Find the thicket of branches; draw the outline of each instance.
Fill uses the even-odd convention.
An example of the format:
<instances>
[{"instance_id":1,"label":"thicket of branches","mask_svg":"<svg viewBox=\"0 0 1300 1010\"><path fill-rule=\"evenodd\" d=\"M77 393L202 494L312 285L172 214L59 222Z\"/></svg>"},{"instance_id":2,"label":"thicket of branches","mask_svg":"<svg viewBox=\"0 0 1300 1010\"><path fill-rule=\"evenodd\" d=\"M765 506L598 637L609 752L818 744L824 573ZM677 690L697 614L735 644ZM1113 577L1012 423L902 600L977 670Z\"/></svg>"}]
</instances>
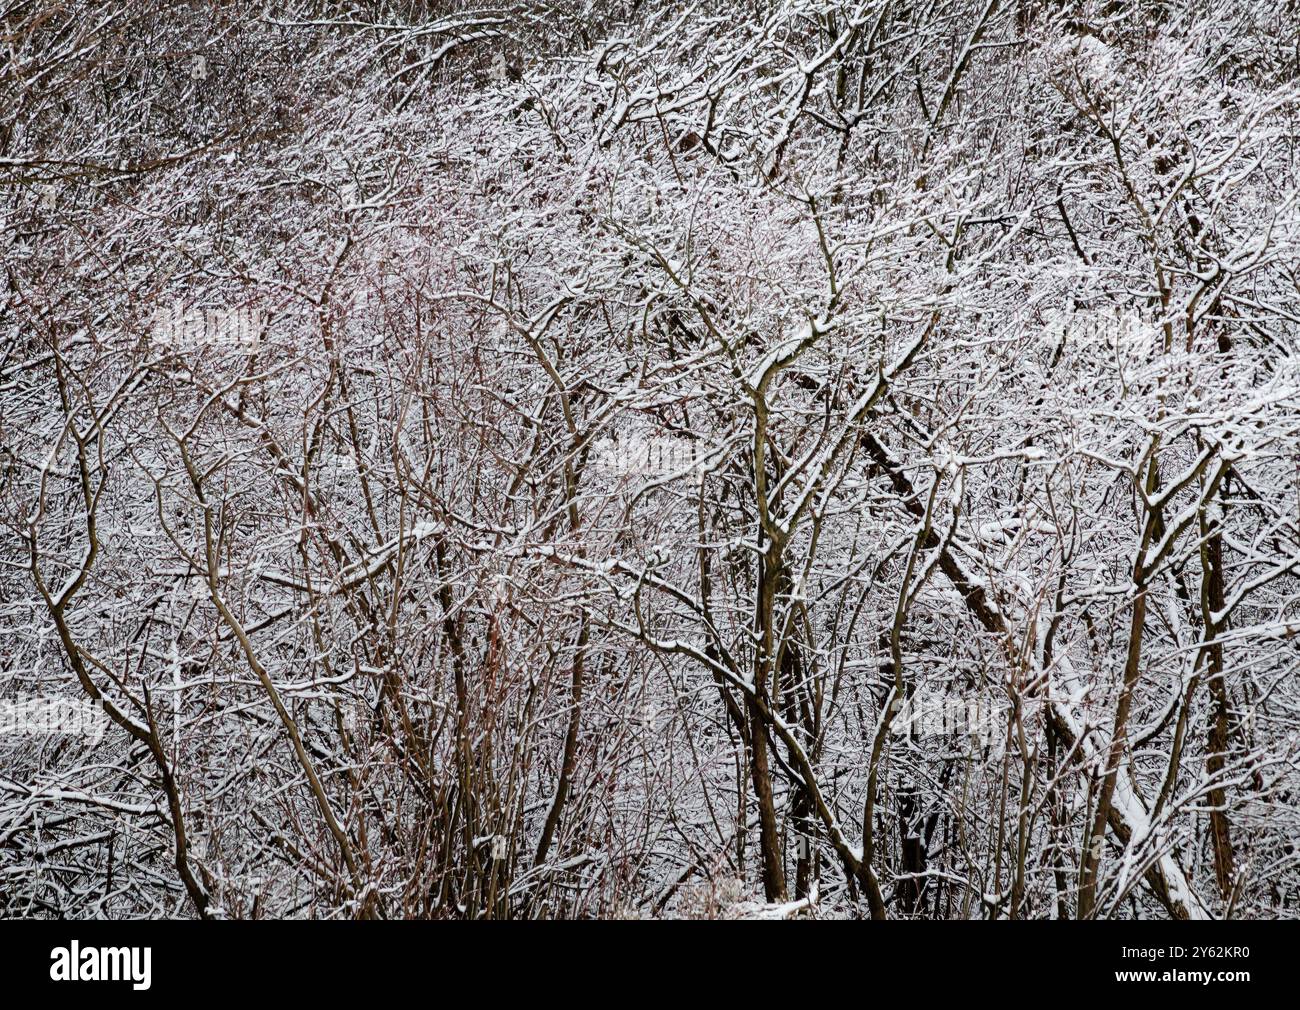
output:
<instances>
[{"instance_id":1,"label":"thicket of branches","mask_svg":"<svg viewBox=\"0 0 1300 1010\"><path fill-rule=\"evenodd\" d=\"M1293 917L1300 901L1300 461L1297 162L1300 42L1293 2L1063 3L1009 0L547 3L301 3L7 2L0 5L0 701L79 697L101 705L111 723L99 742L63 735L0 736L0 914L11 916L393 917L826 916L973 918ZM933 713L979 713L978 724L935 727Z\"/></svg>"}]
</instances>

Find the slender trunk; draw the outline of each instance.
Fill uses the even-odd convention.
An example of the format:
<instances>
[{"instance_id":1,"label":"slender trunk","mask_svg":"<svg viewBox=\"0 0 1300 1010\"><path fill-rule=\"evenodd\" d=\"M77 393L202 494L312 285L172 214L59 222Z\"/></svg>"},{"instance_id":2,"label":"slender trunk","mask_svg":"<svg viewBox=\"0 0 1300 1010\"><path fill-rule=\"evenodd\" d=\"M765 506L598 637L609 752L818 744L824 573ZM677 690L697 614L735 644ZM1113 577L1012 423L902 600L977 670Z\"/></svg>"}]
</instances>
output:
<instances>
[{"instance_id":1,"label":"slender trunk","mask_svg":"<svg viewBox=\"0 0 1300 1010\"><path fill-rule=\"evenodd\" d=\"M576 753L580 727L584 681L585 651L587 640L587 629L585 620L579 634L577 648L572 670L570 715L563 747L560 773L555 795L549 811L535 855L534 866L540 866L545 861L558 826L563 808L567 799L576 765Z\"/></svg>"},{"instance_id":2,"label":"slender trunk","mask_svg":"<svg viewBox=\"0 0 1300 1010\"><path fill-rule=\"evenodd\" d=\"M1212 784L1208 794L1216 880L1223 900L1230 903L1234 884L1234 856L1226 804L1226 789L1219 783L1225 766L1229 740L1229 705L1224 676L1224 650L1218 638L1219 629L1207 623L1206 632L1213 639L1207 650L1207 680L1212 706L1207 744L1206 769L1208 779ZM1217 527L1205 544L1206 601L1208 605L1207 622L1211 614L1220 612L1224 605L1224 589L1222 563L1222 536Z\"/></svg>"},{"instance_id":3,"label":"slender trunk","mask_svg":"<svg viewBox=\"0 0 1300 1010\"><path fill-rule=\"evenodd\" d=\"M1091 918L1096 911L1096 891L1104 836L1109 819L1118 774L1127 747L1127 726L1134 693L1140 673L1141 649L1146 613L1146 587L1142 585L1140 568L1135 573L1135 581L1139 587L1132 611L1128 649L1123 676L1123 682L1115 714L1110 745L1107 751L1102 783L1092 824L1085 841L1078 902L1079 919ZM1146 541L1145 537L1139 559L1145 551Z\"/></svg>"},{"instance_id":4,"label":"slender trunk","mask_svg":"<svg viewBox=\"0 0 1300 1010\"><path fill-rule=\"evenodd\" d=\"M755 665L754 696L747 700L750 728L751 775L760 821L760 848L762 860L762 873L766 900L770 902L785 901L787 894L782 852L780 843L768 756L767 731L759 698L765 703L775 651L775 613L777 573L780 564L772 551L764 559L759 583L758 616L760 643Z\"/></svg>"},{"instance_id":5,"label":"slender trunk","mask_svg":"<svg viewBox=\"0 0 1300 1010\"><path fill-rule=\"evenodd\" d=\"M749 700L751 748L751 776L760 819L760 845L765 896L768 902L786 901L786 884L768 759L767 738L761 712L756 703Z\"/></svg>"}]
</instances>

